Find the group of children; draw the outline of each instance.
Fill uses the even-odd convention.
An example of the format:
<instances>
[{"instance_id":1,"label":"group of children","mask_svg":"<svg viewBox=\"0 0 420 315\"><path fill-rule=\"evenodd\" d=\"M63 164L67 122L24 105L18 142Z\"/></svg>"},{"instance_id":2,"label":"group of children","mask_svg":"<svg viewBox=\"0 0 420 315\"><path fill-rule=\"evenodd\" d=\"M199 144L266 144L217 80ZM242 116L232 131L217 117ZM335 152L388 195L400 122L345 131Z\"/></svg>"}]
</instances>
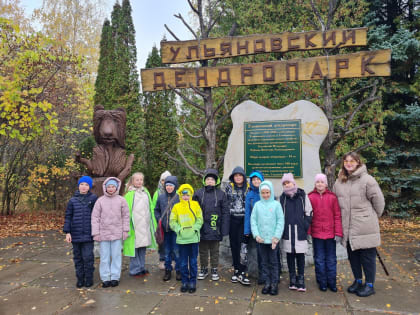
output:
<instances>
[{"instance_id":1,"label":"group of children","mask_svg":"<svg viewBox=\"0 0 420 315\"><path fill-rule=\"evenodd\" d=\"M92 179L86 175L79 179L77 192L67 205L64 229L67 241L72 243L78 288L93 286L93 239L100 242L100 276L103 287L118 286L121 272L121 252L130 257L129 274L134 277L148 274L145 264L146 248L158 248L154 237L157 224L161 226L164 232L165 281L170 281L173 267L171 262L175 261L176 279L182 281L181 292L196 292L196 279L203 280L210 274L212 281L219 280L218 268L219 260L219 245L225 235L229 235L234 271L231 279L233 283L239 282L244 285L251 285L247 275L247 266L241 259L241 246L256 241L258 261L258 283L263 285L262 294L277 295L281 269L280 244L287 256L291 290L306 291L304 279L305 253L308 247L307 236L312 234L313 242L316 278L321 291L336 291L336 262L335 245L342 237L341 217L337 199L329 190L326 175L318 174L315 178L315 189L307 195L298 187L291 173L283 174L282 181L283 192L276 201L272 183L266 180L260 171L251 172L249 184L243 168L238 166L232 172L224 192L218 187L220 179L216 169L206 169L203 179L203 188L196 191L188 184L178 185L177 176L167 176L164 181L162 193L158 195L154 207L149 193L144 186L144 177L142 173L134 173L127 184L125 196L119 196L121 182L115 177L108 178L103 182L104 196L98 198L89 191L92 186ZM198 254L200 258L200 272L197 267Z\"/></svg>"}]
</instances>

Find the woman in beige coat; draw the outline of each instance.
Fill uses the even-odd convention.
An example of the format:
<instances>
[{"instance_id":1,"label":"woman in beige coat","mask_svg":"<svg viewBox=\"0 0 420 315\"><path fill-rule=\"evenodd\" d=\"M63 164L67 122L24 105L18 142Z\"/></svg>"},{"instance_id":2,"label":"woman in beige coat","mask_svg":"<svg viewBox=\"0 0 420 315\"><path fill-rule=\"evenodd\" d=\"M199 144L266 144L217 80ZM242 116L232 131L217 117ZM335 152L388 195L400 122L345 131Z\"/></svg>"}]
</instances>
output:
<instances>
[{"instance_id":1,"label":"woman in beige coat","mask_svg":"<svg viewBox=\"0 0 420 315\"><path fill-rule=\"evenodd\" d=\"M380 234L378 217L382 215L385 204L382 192L378 184L374 178L367 173L366 166L362 163L358 154L354 152L350 152L343 156L341 170L333 188L334 192L337 196L341 210L342 217L343 235L342 243L347 249L348 257L355 280L353 284L347 289L349 293L354 293L362 297L370 296L375 293L374 286L376 267L376 247L380 245ZM365 275L365 284L362 286L362 268Z\"/></svg>"}]
</instances>

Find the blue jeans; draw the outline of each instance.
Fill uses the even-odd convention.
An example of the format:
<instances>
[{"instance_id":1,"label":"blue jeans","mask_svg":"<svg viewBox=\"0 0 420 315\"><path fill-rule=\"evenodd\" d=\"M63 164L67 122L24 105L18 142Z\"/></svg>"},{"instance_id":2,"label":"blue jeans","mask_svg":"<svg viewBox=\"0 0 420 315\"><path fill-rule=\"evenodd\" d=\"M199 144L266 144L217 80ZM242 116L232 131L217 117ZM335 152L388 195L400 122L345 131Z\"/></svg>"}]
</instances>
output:
<instances>
[{"instance_id":1,"label":"blue jeans","mask_svg":"<svg viewBox=\"0 0 420 315\"><path fill-rule=\"evenodd\" d=\"M175 270L178 271L180 270L179 253L179 247L177 243L176 242L176 238L177 236L175 232L171 231L167 232L164 232L164 240L165 262L165 269L168 270L172 270L172 260L175 260L176 265L175 266Z\"/></svg>"},{"instance_id":2,"label":"blue jeans","mask_svg":"<svg viewBox=\"0 0 420 315\"><path fill-rule=\"evenodd\" d=\"M121 252L122 248L122 241L120 238L119 240L107 241L100 241L100 265L99 267L100 277L102 281L118 280L120 279L121 271L122 256Z\"/></svg>"},{"instance_id":3,"label":"blue jeans","mask_svg":"<svg viewBox=\"0 0 420 315\"><path fill-rule=\"evenodd\" d=\"M75 266L76 272L76 276L79 280L83 280L87 279L89 280L93 280L94 264L94 256L93 251L94 245L93 241L91 242L72 242L73 248L73 258Z\"/></svg>"},{"instance_id":4,"label":"blue jeans","mask_svg":"<svg viewBox=\"0 0 420 315\"><path fill-rule=\"evenodd\" d=\"M145 270L145 263L146 247L138 247L140 248L135 248L135 257L130 257L129 272L130 275L135 275Z\"/></svg>"},{"instance_id":5,"label":"blue jeans","mask_svg":"<svg viewBox=\"0 0 420 315\"><path fill-rule=\"evenodd\" d=\"M336 243L334 239L323 239L313 238L313 242L314 258L316 279L318 284L323 287L329 286L332 287L336 287L336 267L337 263L336 254Z\"/></svg>"},{"instance_id":6,"label":"blue jeans","mask_svg":"<svg viewBox=\"0 0 420 315\"><path fill-rule=\"evenodd\" d=\"M266 284L270 285L274 285L278 284L279 280L279 265L278 250L278 246L273 250L271 244L256 244L259 248L260 258L261 256L262 279L264 279Z\"/></svg>"},{"instance_id":7,"label":"blue jeans","mask_svg":"<svg viewBox=\"0 0 420 315\"><path fill-rule=\"evenodd\" d=\"M180 258L180 268L182 279L182 284L195 284L197 276L197 265L198 247L198 243L193 243L189 244L178 244L179 248Z\"/></svg>"}]
</instances>

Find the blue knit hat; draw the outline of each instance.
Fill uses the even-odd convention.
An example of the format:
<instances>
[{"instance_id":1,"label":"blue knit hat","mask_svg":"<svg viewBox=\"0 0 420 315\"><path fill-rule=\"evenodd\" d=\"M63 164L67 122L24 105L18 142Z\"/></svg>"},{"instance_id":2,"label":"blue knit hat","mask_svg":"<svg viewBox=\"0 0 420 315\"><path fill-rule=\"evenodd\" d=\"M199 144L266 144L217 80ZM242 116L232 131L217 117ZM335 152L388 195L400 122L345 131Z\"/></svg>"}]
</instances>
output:
<instances>
[{"instance_id":1,"label":"blue knit hat","mask_svg":"<svg viewBox=\"0 0 420 315\"><path fill-rule=\"evenodd\" d=\"M110 185L114 185L117 189L118 187L118 182L116 180L112 179L111 179L107 181L105 185L105 187L108 187Z\"/></svg>"},{"instance_id":2,"label":"blue knit hat","mask_svg":"<svg viewBox=\"0 0 420 315\"><path fill-rule=\"evenodd\" d=\"M92 189L93 183L93 181L91 177L87 176L85 176L81 177L78 181L78 186L82 183L87 183L89 185L90 189Z\"/></svg>"}]
</instances>

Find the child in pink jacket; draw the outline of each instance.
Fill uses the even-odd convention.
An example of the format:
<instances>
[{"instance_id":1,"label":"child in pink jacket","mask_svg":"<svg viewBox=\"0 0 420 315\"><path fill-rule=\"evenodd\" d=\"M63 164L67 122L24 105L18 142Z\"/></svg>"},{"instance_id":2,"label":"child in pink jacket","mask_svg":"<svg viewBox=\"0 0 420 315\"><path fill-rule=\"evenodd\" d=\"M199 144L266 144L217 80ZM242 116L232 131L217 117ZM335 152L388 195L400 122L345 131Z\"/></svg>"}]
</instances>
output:
<instances>
[{"instance_id":1,"label":"child in pink jacket","mask_svg":"<svg viewBox=\"0 0 420 315\"><path fill-rule=\"evenodd\" d=\"M129 219L129 209L125 198L119 195L119 190L121 186L120 180L115 177L109 177L104 181L103 186L104 195L97 200L93 209L91 218L93 239L100 242L100 263L99 270L103 288L118 286L121 273L122 255L121 257L122 241L128 237L128 233L130 229Z\"/></svg>"},{"instance_id":2,"label":"child in pink jacket","mask_svg":"<svg viewBox=\"0 0 420 315\"><path fill-rule=\"evenodd\" d=\"M340 242L343 235L340 209L336 195L328 189L328 184L326 175L318 173L315 177L315 187L313 191L308 194L313 210L313 218L309 229L308 234L312 236L313 244L315 268L316 280L321 291L326 291L328 287L332 292L337 292L336 281L336 267L337 263L336 256L336 243Z\"/></svg>"}]
</instances>

